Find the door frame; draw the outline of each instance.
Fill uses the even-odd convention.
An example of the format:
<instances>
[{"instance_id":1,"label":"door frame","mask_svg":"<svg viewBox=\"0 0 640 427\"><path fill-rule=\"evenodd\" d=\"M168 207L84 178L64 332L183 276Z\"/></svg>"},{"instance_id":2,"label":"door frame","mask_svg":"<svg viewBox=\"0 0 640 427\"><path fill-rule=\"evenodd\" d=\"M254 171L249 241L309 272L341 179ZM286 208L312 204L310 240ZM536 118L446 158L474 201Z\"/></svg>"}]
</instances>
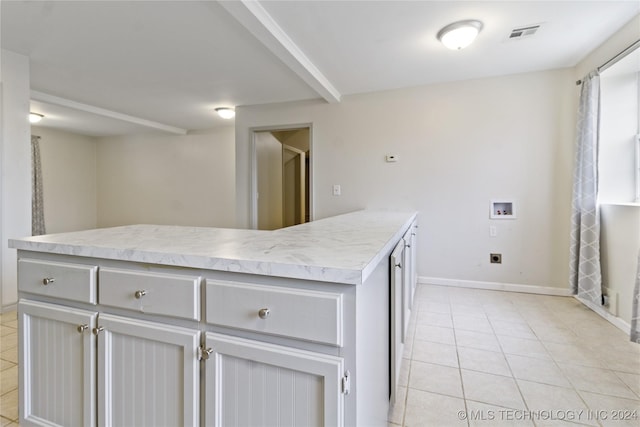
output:
<instances>
[{"instance_id":1,"label":"door frame","mask_svg":"<svg viewBox=\"0 0 640 427\"><path fill-rule=\"evenodd\" d=\"M309 132L309 191L305 194L309 202L309 221L313 221L314 217L314 202L315 198L314 193L314 168L313 139L313 123L299 123L301 124L280 125L253 127L249 129L250 133L250 169L249 192L249 227L252 229L257 229L258 223L258 214L257 193L258 195L257 170L256 133L261 132L290 131L308 128Z\"/></svg>"},{"instance_id":2,"label":"door frame","mask_svg":"<svg viewBox=\"0 0 640 427\"><path fill-rule=\"evenodd\" d=\"M299 178L302 184L302 188L300 201L301 205L300 209L301 213L301 218L297 218L304 224L306 210L305 207L305 203L307 195L306 193L305 178L305 167L306 153L294 147L282 143L283 159L284 159L284 151L287 150L293 152L297 157L296 161L300 164L300 174ZM286 199L285 182L284 178L283 179L283 198L282 202L283 206L283 223L284 219L286 210ZM283 160L282 166L283 172L283 177L284 177L285 163Z\"/></svg>"}]
</instances>

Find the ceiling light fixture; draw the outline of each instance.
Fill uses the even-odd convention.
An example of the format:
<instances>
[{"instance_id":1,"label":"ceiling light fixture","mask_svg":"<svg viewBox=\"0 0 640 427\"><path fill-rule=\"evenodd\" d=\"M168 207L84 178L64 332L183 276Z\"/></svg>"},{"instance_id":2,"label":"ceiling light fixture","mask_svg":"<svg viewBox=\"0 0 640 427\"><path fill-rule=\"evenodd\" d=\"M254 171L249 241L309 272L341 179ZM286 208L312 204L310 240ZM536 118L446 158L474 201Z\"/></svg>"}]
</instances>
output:
<instances>
[{"instance_id":1,"label":"ceiling light fixture","mask_svg":"<svg viewBox=\"0 0 640 427\"><path fill-rule=\"evenodd\" d=\"M446 47L453 50L459 50L464 48L471 44L482 29L483 25L481 21L475 20L463 20L447 25L438 32L437 37L443 44Z\"/></svg>"},{"instance_id":2,"label":"ceiling light fixture","mask_svg":"<svg viewBox=\"0 0 640 427\"><path fill-rule=\"evenodd\" d=\"M215 110L221 118L226 119L230 119L235 117L235 113L234 109L226 107L222 107L220 108L216 108Z\"/></svg>"},{"instance_id":3,"label":"ceiling light fixture","mask_svg":"<svg viewBox=\"0 0 640 427\"><path fill-rule=\"evenodd\" d=\"M36 113L31 112L29 115L29 119L30 123L37 123L41 121L44 116L44 115Z\"/></svg>"}]
</instances>

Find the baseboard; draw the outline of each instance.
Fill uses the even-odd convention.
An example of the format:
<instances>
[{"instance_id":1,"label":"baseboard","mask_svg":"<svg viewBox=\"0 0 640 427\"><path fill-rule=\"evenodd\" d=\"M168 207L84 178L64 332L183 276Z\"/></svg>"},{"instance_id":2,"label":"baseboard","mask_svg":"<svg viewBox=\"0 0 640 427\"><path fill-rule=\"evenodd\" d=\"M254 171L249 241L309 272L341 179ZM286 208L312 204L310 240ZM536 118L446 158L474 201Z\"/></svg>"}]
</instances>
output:
<instances>
[{"instance_id":1,"label":"baseboard","mask_svg":"<svg viewBox=\"0 0 640 427\"><path fill-rule=\"evenodd\" d=\"M575 295L574 297L579 301L597 314L599 315L616 327L624 332L628 335L630 335L631 327L629 323L620 318L613 315L601 306L593 303L593 302L586 300Z\"/></svg>"},{"instance_id":2,"label":"baseboard","mask_svg":"<svg viewBox=\"0 0 640 427\"><path fill-rule=\"evenodd\" d=\"M530 285L466 280L429 277L421 277L418 277L418 284L427 284L456 287L491 290L495 290L557 296L573 296L579 301L600 316L628 335L630 334L631 328L629 324L622 319L611 314L602 307L591 302L580 298L573 294L572 290L568 289Z\"/></svg>"},{"instance_id":3,"label":"baseboard","mask_svg":"<svg viewBox=\"0 0 640 427\"><path fill-rule=\"evenodd\" d=\"M428 284L478 289L493 290L547 295L560 296L571 296L573 292L569 289L532 285L516 284L497 282L475 281L468 280L452 279L432 277L421 277L418 278L418 283L423 284Z\"/></svg>"},{"instance_id":4,"label":"baseboard","mask_svg":"<svg viewBox=\"0 0 640 427\"><path fill-rule=\"evenodd\" d=\"M0 314L17 310L17 303L13 303L15 304L11 304L1 307L0 310Z\"/></svg>"}]
</instances>

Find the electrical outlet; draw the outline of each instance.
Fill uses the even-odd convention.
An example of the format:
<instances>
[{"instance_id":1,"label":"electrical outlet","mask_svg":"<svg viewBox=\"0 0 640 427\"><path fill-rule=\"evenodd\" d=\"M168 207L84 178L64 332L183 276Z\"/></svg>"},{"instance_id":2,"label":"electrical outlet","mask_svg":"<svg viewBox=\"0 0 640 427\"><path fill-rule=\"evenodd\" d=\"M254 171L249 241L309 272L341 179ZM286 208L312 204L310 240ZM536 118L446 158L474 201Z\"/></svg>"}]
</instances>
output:
<instances>
[{"instance_id":1,"label":"electrical outlet","mask_svg":"<svg viewBox=\"0 0 640 427\"><path fill-rule=\"evenodd\" d=\"M490 263L495 264L501 264L502 262L502 254L498 253L491 253L490 256Z\"/></svg>"}]
</instances>

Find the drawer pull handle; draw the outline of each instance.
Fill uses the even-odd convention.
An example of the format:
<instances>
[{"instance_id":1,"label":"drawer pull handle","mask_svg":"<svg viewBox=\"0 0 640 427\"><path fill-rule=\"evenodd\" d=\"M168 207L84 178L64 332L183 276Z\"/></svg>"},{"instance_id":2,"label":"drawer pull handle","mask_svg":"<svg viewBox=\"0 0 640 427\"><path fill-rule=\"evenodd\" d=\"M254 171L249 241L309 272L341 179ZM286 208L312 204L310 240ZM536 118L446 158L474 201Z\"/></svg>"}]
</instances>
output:
<instances>
[{"instance_id":1,"label":"drawer pull handle","mask_svg":"<svg viewBox=\"0 0 640 427\"><path fill-rule=\"evenodd\" d=\"M85 330L89 329L89 325L85 324L84 324L77 326L77 330L81 335Z\"/></svg>"},{"instance_id":2,"label":"drawer pull handle","mask_svg":"<svg viewBox=\"0 0 640 427\"><path fill-rule=\"evenodd\" d=\"M49 278L43 278L42 283L42 284L46 286L47 285L51 284L51 283L55 282L55 278L51 277L47 277Z\"/></svg>"},{"instance_id":3,"label":"drawer pull handle","mask_svg":"<svg viewBox=\"0 0 640 427\"><path fill-rule=\"evenodd\" d=\"M146 290L137 290L134 294L134 295L136 299L140 299L147 294Z\"/></svg>"},{"instance_id":4,"label":"drawer pull handle","mask_svg":"<svg viewBox=\"0 0 640 427\"><path fill-rule=\"evenodd\" d=\"M101 331L104 331L104 327L100 326L93 328L92 331L95 336L98 336Z\"/></svg>"},{"instance_id":5,"label":"drawer pull handle","mask_svg":"<svg viewBox=\"0 0 640 427\"><path fill-rule=\"evenodd\" d=\"M270 310L267 308L263 308L259 310L258 313L259 318L264 319L268 318L270 314Z\"/></svg>"}]
</instances>

